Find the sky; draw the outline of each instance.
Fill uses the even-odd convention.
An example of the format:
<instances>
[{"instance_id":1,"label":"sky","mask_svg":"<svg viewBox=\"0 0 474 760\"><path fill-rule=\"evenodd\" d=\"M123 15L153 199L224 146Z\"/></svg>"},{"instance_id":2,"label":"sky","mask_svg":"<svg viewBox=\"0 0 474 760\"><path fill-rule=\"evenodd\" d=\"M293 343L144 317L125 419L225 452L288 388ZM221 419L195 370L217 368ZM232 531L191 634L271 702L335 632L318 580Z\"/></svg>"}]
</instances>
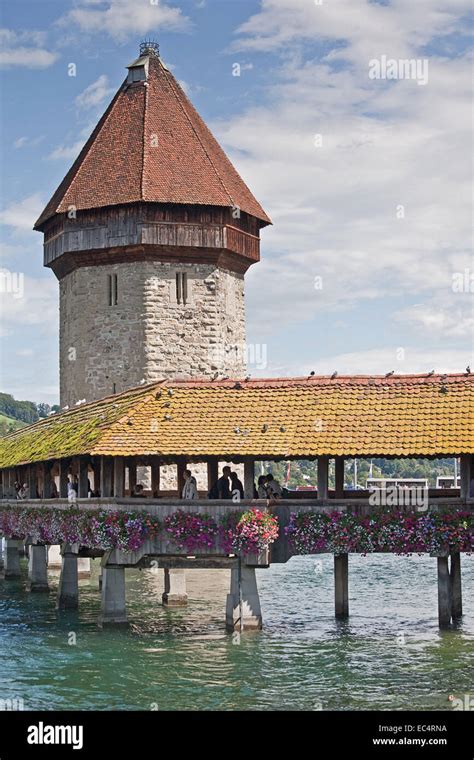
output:
<instances>
[{"instance_id":1,"label":"sky","mask_svg":"<svg viewBox=\"0 0 474 760\"><path fill-rule=\"evenodd\" d=\"M472 251L472 109L470 0L101 0L18 0L2 5L0 38L1 112L0 284L1 390L21 399L58 403L58 284L52 271L42 266L42 234L32 231L33 223L72 163L125 76L125 66L137 57L139 41L151 37L159 42L161 55L274 223L262 231L261 258L246 274L247 338L254 376L296 376L337 372L341 374L461 372L474 363L474 261Z\"/></svg>"}]
</instances>

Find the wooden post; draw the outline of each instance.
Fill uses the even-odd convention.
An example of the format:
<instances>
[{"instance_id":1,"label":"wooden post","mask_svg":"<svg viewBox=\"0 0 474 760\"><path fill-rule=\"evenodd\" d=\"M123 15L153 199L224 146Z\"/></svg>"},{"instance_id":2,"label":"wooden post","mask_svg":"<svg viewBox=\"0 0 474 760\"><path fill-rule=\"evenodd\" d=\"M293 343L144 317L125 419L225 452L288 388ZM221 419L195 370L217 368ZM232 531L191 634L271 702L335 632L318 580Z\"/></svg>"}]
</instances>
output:
<instances>
[{"instance_id":1,"label":"wooden post","mask_svg":"<svg viewBox=\"0 0 474 760\"><path fill-rule=\"evenodd\" d=\"M186 459L180 456L177 461L177 480L178 498L182 498L181 497L184 486L185 481L184 478L184 471L187 467Z\"/></svg>"},{"instance_id":2,"label":"wooden post","mask_svg":"<svg viewBox=\"0 0 474 760\"><path fill-rule=\"evenodd\" d=\"M207 475L208 493L210 490L217 481L219 476L218 471L218 457L213 457L207 460Z\"/></svg>"},{"instance_id":3,"label":"wooden post","mask_svg":"<svg viewBox=\"0 0 474 760\"><path fill-rule=\"evenodd\" d=\"M37 499L37 467L36 462L28 466L27 478L27 482L29 490L29 499Z\"/></svg>"},{"instance_id":4,"label":"wooden post","mask_svg":"<svg viewBox=\"0 0 474 760\"><path fill-rule=\"evenodd\" d=\"M112 493L113 479L113 461L112 457L107 457L101 456L101 472L100 476L101 486L101 497L111 497Z\"/></svg>"},{"instance_id":5,"label":"wooden post","mask_svg":"<svg viewBox=\"0 0 474 760\"><path fill-rule=\"evenodd\" d=\"M465 454L460 456L460 494L461 498L465 499L470 496L470 483L472 475L471 474L471 456Z\"/></svg>"},{"instance_id":6,"label":"wooden post","mask_svg":"<svg viewBox=\"0 0 474 760\"><path fill-rule=\"evenodd\" d=\"M452 616L453 620L462 617L463 612L462 609L462 592L461 569L461 557L460 552L453 552L450 557L450 574L451 588Z\"/></svg>"},{"instance_id":7,"label":"wooden post","mask_svg":"<svg viewBox=\"0 0 474 760\"><path fill-rule=\"evenodd\" d=\"M88 498L88 458L81 455L78 459L78 498Z\"/></svg>"},{"instance_id":8,"label":"wooden post","mask_svg":"<svg viewBox=\"0 0 474 760\"><path fill-rule=\"evenodd\" d=\"M254 466L254 460L244 461L244 493L245 499L254 499L254 483L255 479Z\"/></svg>"},{"instance_id":9,"label":"wooden post","mask_svg":"<svg viewBox=\"0 0 474 760\"><path fill-rule=\"evenodd\" d=\"M61 459L59 462L59 494L60 498L67 498L68 494L67 486L68 482L69 460L65 459Z\"/></svg>"},{"instance_id":10,"label":"wooden post","mask_svg":"<svg viewBox=\"0 0 474 760\"><path fill-rule=\"evenodd\" d=\"M130 496L134 491L135 487L137 483L137 465L135 457L127 459L128 475L128 482ZM152 490L153 493L153 487Z\"/></svg>"},{"instance_id":11,"label":"wooden post","mask_svg":"<svg viewBox=\"0 0 474 760\"><path fill-rule=\"evenodd\" d=\"M318 457L318 472L317 491L317 495L318 499L327 500L328 498L328 480L329 462L329 458L327 455Z\"/></svg>"},{"instance_id":12,"label":"wooden post","mask_svg":"<svg viewBox=\"0 0 474 760\"><path fill-rule=\"evenodd\" d=\"M94 474L94 491L99 492L101 491L101 469L100 458L94 457L92 461L92 466Z\"/></svg>"},{"instance_id":13,"label":"wooden post","mask_svg":"<svg viewBox=\"0 0 474 760\"><path fill-rule=\"evenodd\" d=\"M124 494L124 457L114 457L113 461L114 463L114 498L123 498Z\"/></svg>"},{"instance_id":14,"label":"wooden post","mask_svg":"<svg viewBox=\"0 0 474 760\"><path fill-rule=\"evenodd\" d=\"M339 456L335 457L335 497L338 499L342 499L344 496L344 458Z\"/></svg>"},{"instance_id":15,"label":"wooden post","mask_svg":"<svg viewBox=\"0 0 474 760\"><path fill-rule=\"evenodd\" d=\"M162 602L165 607L181 607L187 605L188 598L186 590L186 577L184 569L178 569L164 568L164 592L162 595Z\"/></svg>"},{"instance_id":16,"label":"wooden post","mask_svg":"<svg viewBox=\"0 0 474 760\"><path fill-rule=\"evenodd\" d=\"M335 616L341 618L348 617L349 613L348 579L348 553L338 555L334 555L334 571L335 593Z\"/></svg>"},{"instance_id":17,"label":"wooden post","mask_svg":"<svg viewBox=\"0 0 474 760\"><path fill-rule=\"evenodd\" d=\"M46 462L42 464L43 484L43 499L51 499L52 476L51 474L52 464L51 462Z\"/></svg>"},{"instance_id":18,"label":"wooden post","mask_svg":"<svg viewBox=\"0 0 474 760\"><path fill-rule=\"evenodd\" d=\"M451 585L447 556L437 557L438 581L438 605L439 625L442 629L448 627L450 623L452 612Z\"/></svg>"},{"instance_id":19,"label":"wooden post","mask_svg":"<svg viewBox=\"0 0 474 760\"><path fill-rule=\"evenodd\" d=\"M155 456L150 457L151 479L151 484L152 496L158 498L160 489L160 462L159 457Z\"/></svg>"}]
</instances>

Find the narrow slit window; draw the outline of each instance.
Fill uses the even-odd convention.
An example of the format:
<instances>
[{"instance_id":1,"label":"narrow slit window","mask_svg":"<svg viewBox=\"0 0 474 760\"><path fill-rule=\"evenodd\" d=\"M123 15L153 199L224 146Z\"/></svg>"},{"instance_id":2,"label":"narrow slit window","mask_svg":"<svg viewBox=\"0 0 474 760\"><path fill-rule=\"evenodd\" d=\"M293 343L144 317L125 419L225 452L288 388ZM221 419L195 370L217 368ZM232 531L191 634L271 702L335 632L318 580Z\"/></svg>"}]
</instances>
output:
<instances>
[{"instance_id":1,"label":"narrow slit window","mask_svg":"<svg viewBox=\"0 0 474 760\"><path fill-rule=\"evenodd\" d=\"M116 274L111 274L113 275L108 275L108 281L107 285L108 289L108 302L109 306L113 306L117 305L118 301L118 279Z\"/></svg>"},{"instance_id":2,"label":"narrow slit window","mask_svg":"<svg viewBox=\"0 0 474 760\"><path fill-rule=\"evenodd\" d=\"M180 304L182 300L182 288L181 273L177 272L176 275L176 299L178 304Z\"/></svg>"},{"instance_id":3,"label":"narrow slit window","mask_svg":"<svg viewBox=\"0 0 474 760\"><path fill-rule=\"evenodd\" d=\"M186 305L189 300L188 295L188 291L187 272L176 272L176 300L178 304Z\"/></svg>"},{"instance_id":4,"label":"narrow slit window","mask_svg":"<svg viewBox=\"0 0 474 760\"><path fill-rule=\"evenodd\" d=\"M188 301L188 290L187 277L187 273L185 272L181 274L182 278L182 282L183 298L183 303L186 305Z\"/></svg>"}]
</instances>

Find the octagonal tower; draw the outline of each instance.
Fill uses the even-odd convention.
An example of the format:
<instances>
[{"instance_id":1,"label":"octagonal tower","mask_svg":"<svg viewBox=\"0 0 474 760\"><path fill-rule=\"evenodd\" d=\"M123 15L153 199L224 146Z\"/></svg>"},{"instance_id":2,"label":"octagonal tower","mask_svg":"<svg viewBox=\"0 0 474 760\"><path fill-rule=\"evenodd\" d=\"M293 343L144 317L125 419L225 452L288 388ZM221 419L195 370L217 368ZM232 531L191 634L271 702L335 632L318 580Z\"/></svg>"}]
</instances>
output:
<instances>
[{"instance_id":1,"label":"octagonal tower","mask_svg":"<svg viewBox=\"0 0 474 760\"><path fill-rule=\"evenodd\" d=\"M54 271L60 284L60 406L83 400L91 401L157 379L222 376L241 377L245 372L245 331L244 276L249 266L259 260L260 229L271 222L161 59L155 43L143 43L139 58L129 65L126 78L76 160L34 226L44 233L44 264Z\"/></svg>"}]
</instances>

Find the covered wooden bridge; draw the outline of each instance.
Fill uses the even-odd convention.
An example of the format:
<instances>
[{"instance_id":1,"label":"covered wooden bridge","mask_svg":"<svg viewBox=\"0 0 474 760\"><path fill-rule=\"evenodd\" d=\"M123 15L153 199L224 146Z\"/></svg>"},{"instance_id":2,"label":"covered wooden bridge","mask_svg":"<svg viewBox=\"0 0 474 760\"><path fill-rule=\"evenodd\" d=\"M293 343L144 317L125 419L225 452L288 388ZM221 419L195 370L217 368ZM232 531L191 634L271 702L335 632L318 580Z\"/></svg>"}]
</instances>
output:
<instances>
[{"instance_id":1,"label":"covered wooden bridge","mask_svg":"<svg viewBox=\"0 0 474 760\"><path fill-rule=\"evenodd\" d=\"M422 458L461 457L461 488L429 491L429 510L473 512L472 493L474 441L474 378L468 373L447 375L362 376L200 381L161 381L71 409L8 435L0 441L0 454L2 510L18 508L15 483L28 483L28 499L20 505L68 508L68 482L77 484L77 505L86 509L139 510L158 515L180 510L220 514L236 506L230 502L201 500L192 502L180 500L185 468L199 462L207 463L208 487L218 479L219 462L243 463L245 499L237 505L241 509L254 505L277 514L281 533L264 563L287 561L291 554L284 530L292 509L326 512L334 510L369 514L377 512L365 491L344 491L344 460L348 458ZM125 619L124 566L145 566L155 557L167 573L167 601L185 599L183 569L198 566L230 567L233 572L227 619L229 628L236 624L259 628L261 621L254 567L245 559L232 555L217 543L197 557L169 550L166 545L159 541L147 543L137 556L118 551L103 552L102 622L120 622ZM303 502L284 500L275 504L254 500L255 461L317 460L317 492ZM451 553L448 546L438 558L439 608L441 625L460 615L461 605L459 552ZM78 552L87 553L87 547L63 546L62 607L78 596L73 564ZM335 556L336 614L348 615L347 553ZM30 550L30 586L47 586L44 545L36 542ZM140 465L151 468L149 498L131 498ZM6 534L5 577L17 574L18 540ZM172 464L177 465L177 489L174 494L160 486L161 467ZM335 461L335 488L329 489L329 460Z\"/></svg>"}]
</instances>

